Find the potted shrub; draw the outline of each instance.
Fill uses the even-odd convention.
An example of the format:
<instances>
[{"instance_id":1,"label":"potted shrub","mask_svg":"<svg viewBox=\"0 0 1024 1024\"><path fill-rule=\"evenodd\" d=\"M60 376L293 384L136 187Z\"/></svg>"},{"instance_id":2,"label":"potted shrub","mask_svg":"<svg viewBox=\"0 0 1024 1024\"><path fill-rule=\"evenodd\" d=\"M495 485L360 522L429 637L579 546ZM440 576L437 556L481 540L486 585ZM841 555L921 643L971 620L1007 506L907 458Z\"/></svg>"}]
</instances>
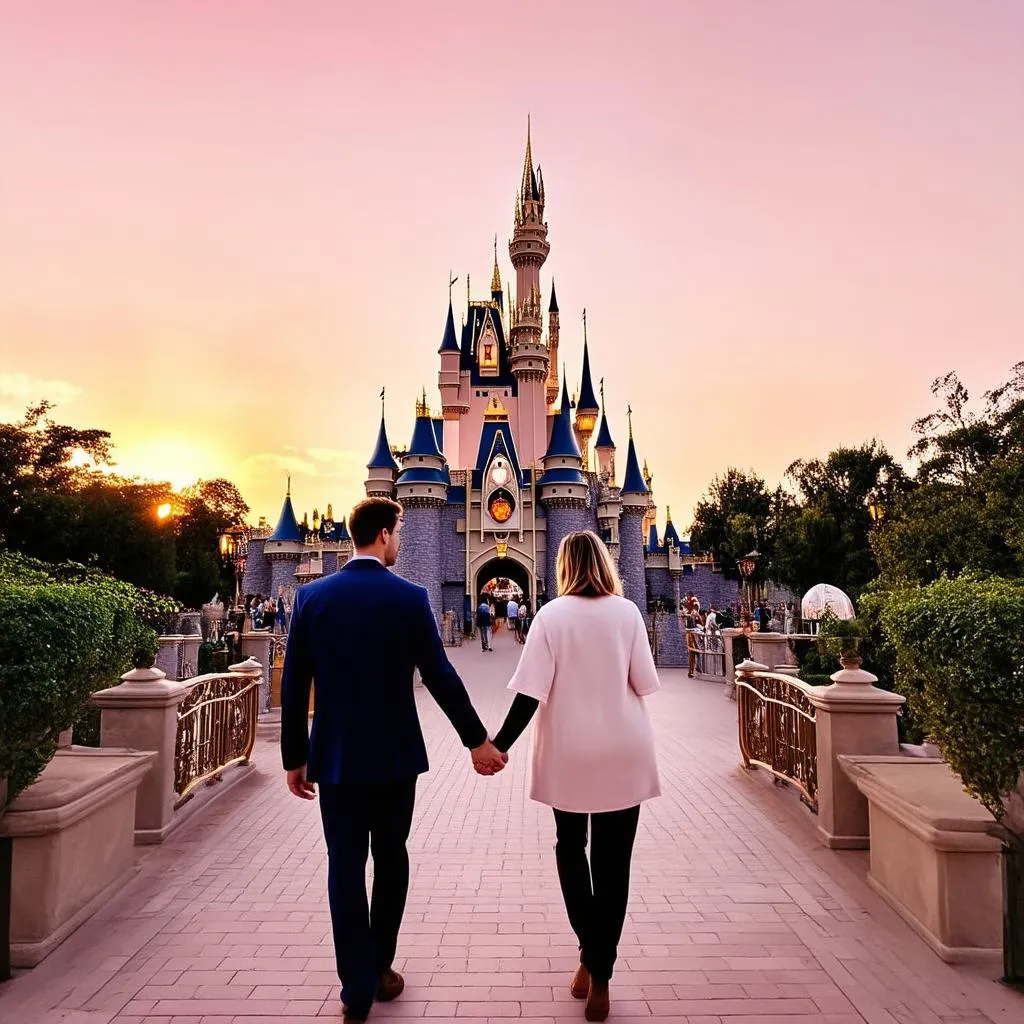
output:
<instances>
[{"instance_id":1,"label":"potted shrub","mask_svg":"<svg viewBox=\"0 0 1024 1024\"><path fill-rule=\"evenodd\" d=\"M943 578L928 586L894 589L883 597L880 616L883 628L896 653L895 677L897 689L907 697L908 705L969 791L991 812L995 820L992 830L1002 841L1004 981L1019 986L1024 985L1024 581L965 574L955 579Z\"/></svg>"},{"instance_id":2,"label":"potted shrub","mask_svg":"<svg viewBox=\"0 0 1024 1024\"><path fill-rule=\"evenodd\" d=\"M849 663L854 666L860 663L859 652L860 643L867 635L866 626L858 619L847 620L838 618L827 609L820 619L820 625L817 641L818 650L823 655L837 656L845 667Z\"/></svg>"}]
</instances>

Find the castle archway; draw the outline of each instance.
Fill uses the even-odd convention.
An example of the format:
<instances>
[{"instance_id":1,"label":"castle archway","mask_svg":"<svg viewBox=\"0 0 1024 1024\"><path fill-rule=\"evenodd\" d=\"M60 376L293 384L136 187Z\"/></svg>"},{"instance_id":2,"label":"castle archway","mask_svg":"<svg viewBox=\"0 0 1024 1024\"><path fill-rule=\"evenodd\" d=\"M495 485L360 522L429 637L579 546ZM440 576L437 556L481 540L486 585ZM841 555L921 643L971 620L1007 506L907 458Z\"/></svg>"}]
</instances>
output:
<instances>
[{"instance_id":1,"label":"castle archway","mask_svg":"<svg viewBox=\"0 0 1024 1024\"><path fill-rule=\"evenodd\" d=\"M473 596L474 606L479 603L481 594L485 593L498 604L503 606L510 596L515 596L518 602L523 596L532 603L534 596L531 592L531 581L530 574L526 567L514 558L491 558L476 570Z\"/></svg>"}]
</instances>

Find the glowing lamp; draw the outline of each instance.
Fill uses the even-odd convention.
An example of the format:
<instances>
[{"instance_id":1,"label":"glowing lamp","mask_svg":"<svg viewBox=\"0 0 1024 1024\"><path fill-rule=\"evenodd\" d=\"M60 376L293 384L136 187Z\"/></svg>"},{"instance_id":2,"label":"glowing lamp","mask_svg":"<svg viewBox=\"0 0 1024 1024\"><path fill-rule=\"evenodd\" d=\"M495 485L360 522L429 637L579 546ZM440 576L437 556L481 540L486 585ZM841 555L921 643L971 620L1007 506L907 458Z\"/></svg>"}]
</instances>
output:
<instances>
[{"instance_id":1,"label":"glowing lamp","mask_svg":"<svg viewBox=\"0 0 1024 1024\"><path fill-rule=\"evenodd\" d=\"M751 552L737 560L736 564L742 578L746 580L750 578L755 572L758 560L760 556L756 550Z\"/></svg>"}]
</instances>

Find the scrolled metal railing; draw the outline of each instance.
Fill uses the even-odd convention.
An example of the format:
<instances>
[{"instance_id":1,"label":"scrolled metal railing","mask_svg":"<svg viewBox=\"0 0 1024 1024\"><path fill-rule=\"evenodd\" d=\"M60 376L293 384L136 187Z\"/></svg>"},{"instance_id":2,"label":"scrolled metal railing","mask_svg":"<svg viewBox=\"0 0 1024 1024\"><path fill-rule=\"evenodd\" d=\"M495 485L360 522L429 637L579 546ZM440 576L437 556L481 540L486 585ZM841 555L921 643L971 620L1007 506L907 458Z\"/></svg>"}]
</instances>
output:
<instances>
[{"instance_id":1,"label":"scrolled metal railing","mask_svg":"<svg viewBox=\"0 0 1024 1024\"><path fill-rule=\"evenodd\" d=\"M216 778L228 766L248 762L255 742L259 705L260 674L230 672L200 676L188 681L188 692L179 706L175 758L175 782L176 806L183 804L198 785Z\"/></svg>"},{"instance_id":2,"label":"scrolled metal railing","mask_svg":"<svg viewBox=\"0 0 1024 1024\"><path fill-rule=\"evenodd\" d=\"M764 767L779 780L794 786L800 791L802 801L816 814L818 781L815 707L808 694L810 686L797 678L771 672L745 671L742 665L737 667L736 679L739 734L739 744L745 768Z\"/></svg>"}]
</instances>

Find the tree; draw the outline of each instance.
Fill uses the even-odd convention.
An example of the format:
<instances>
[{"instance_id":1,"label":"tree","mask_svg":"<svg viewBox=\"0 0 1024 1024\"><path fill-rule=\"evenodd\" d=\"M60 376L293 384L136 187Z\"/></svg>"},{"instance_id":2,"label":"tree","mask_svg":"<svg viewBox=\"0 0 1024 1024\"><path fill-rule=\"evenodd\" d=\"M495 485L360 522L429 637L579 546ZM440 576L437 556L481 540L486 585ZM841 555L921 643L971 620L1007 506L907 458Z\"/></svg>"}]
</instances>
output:
<instances>
[{"instance_id":1,"label":"tree","mask_svg":"<svg viewBox=\"0 0 1024 1024\"><path fill-rule=\"evenodd\" d=\"M818 582L832 582L856 599L867 584L877 576L877 566L869 541L873 524L869 510L871 503L886 509L911 486L903 469L879 442L873 441L855 448L843 447L834 450L823 460L796 460L786 471L797 486L802 503L790 509L780 524L776 545L775 568L778 578L802 593Z\"/></svg>"},{"instance_id":2,"label":"tree","mask_svg":"<svg viewBox=\"0 0 1024 1024\"><path fill-rule=\"evenodd\" d=\"M758 566L758 577L770 573L774 550L774 540L779 523L786 513L791 500L780 488L773 492L768 490L763 479L753 473L730 467L724 475L715 477L705 497L698 503L690 530L691 543L696 550L714 553L727 579L740 579L735 561L756 546L762 556Z\"/></svg>"}]
</instances>

